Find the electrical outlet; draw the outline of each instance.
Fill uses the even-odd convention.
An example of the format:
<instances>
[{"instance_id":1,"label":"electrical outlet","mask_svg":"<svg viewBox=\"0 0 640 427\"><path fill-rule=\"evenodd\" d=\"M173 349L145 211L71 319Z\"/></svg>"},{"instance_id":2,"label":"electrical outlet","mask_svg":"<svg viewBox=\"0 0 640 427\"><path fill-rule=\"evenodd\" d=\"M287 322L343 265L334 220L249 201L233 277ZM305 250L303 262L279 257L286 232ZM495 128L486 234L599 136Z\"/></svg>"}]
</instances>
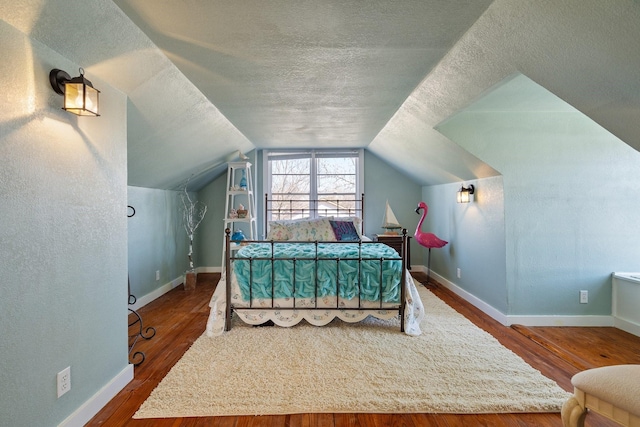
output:
<instances>
[{"instance_id":1,"label":"electrical outlet","mask_svg":"<svg viewBox=\"0 0 640 427\"><path fill-rule=\"evenodd\" d=\"M59 398L70 390L71 386L70 371L70 366L61 371L57 375L57 397Z\"/></svg>"},{"instance_id":2,"label":"electrical outlet","mask_svg":"<svg viewBox=\"0 0 640 427\"><path fill-rule=\"evenodd\" d=\"M156 281L160 280L160 271L158 270L156 270L156 275L155 273L156 279Z\"/></svg>"},{"instance_id":3,"label":"electrical outlet","mask_svg":"<svg viewBox=\"0 0 640 427\"><path fill-rule=\"evenodd\" d=\"M588 302L588 291L586 290L580 290L580 300L579 300L581 304L587 304Z\"/></svg>"},{"instance_id":4,"label":"electrical outlet","mask_svg":"<svg viewBox=\"0 0 640 427\"><path fill-rule=\"evenodd\" d=\"M459 268L457 268L457 278L461 278L461 269Z\"/></svg>"}]
</instances>

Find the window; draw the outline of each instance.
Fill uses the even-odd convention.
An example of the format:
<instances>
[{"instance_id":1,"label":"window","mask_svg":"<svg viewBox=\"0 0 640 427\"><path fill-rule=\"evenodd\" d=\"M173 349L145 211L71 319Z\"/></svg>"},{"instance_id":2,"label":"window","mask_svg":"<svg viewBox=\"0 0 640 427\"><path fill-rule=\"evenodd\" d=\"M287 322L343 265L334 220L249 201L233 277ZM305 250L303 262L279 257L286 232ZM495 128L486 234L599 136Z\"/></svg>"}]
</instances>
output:
<instances>
[{"instance_id":1,"label":"window","mask_svg":"<svg viewBox=\"0 0 640 427\"><path fill-rule=\"evenodd\" d=\"M362 192L361 181L363 150L336 150L330 151L313 150L309 151L265 151L265 190L271 195L270 219L292 219L311 216L353 216L363 207L355 205Z\"/></svg>"}]
</instances>

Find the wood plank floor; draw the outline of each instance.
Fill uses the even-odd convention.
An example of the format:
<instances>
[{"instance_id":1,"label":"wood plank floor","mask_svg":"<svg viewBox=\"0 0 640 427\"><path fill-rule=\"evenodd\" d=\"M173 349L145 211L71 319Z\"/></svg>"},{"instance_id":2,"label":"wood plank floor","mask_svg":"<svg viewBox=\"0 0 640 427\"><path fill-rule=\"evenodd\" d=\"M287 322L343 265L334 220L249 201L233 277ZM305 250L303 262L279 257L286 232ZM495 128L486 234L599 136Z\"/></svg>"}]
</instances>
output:
<instances>
[{"instance_id":1,"label":"wood plank floor","mask_svg":"<svg viewBox=\"0 0 640 427\"><path fill-rule=\"evenodd\" d=\"M139 310L145 326L153 326L158 332L150 341L140 340L134 349L146 353L146 360L135 368L135 378L105 407L86 425L91 426L167 427L190 426L248 427L315 426L341 427L380 426L443 426L447 427L466 426L562 426L560 414L481 414L467 415L445 414L301 414L278 416L205 417L133 420L132 416L170 369L204 331L209 312L208 303L220 274L200 274L196 290L186 292L181 285ZM593 367L627 363L640 364L640 338L614 328L584 328L550 327L530 328L519 326L505 327L431 280L427 287L436 295L481 328L495 336L500 342L568 391L573 390L569 380L576 372ZM618 425L591 413L587 418L586 426L614 426ZM413 272L415 278L425 284L426 275Z\"/></svg>"}]
</instances>

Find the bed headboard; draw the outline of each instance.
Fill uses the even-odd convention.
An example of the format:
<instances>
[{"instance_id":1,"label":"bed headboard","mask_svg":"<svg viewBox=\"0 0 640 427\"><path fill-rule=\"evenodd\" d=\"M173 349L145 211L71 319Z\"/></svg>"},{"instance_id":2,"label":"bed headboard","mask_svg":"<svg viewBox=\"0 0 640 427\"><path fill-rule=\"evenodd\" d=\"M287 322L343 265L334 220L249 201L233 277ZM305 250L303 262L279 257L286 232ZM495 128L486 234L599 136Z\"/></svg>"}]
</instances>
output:
<instances>
[{"instance_id":1,"label":"bed headboard","mask_svg":"<svg viewBox=\"0 0 640 427\"><path fill-rule=\"evenodd\" d=\"M340 198L332 199L327 197L322 199L311 200L307 199L284 199L280 198L276 199L270 198L268 193L265 193L264 206L265 210L264 219L265 236L268 229L268 222L271 220L290 220L308 217L357 217L361 218L361 234L364 235L364 223L365 219L364 212L364 193L362 193L360 198Z\"/></svg>"}]
</instances>

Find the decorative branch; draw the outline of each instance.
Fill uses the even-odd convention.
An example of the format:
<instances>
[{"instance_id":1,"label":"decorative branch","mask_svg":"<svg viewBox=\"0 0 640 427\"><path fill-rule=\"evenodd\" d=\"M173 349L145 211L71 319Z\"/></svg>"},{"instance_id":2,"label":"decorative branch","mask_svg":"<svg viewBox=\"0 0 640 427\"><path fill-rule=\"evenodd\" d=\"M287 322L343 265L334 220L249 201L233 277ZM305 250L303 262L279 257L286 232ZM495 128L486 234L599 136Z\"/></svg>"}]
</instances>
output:
<instances>
[{"instance_id":1,"label":"decorative branch","mask_svg":"<svg viewBox=\"0 0 640 427\"><path fill-rule=\"evenodd\" d=\"M181 194L181 198L183 205L183 221L185 230L189 239L189 251L188 255L189 261L189 269L194 270L193 257L193 243L195 232L207 213L207 206L203 203L199 201L193 201L187 190L190 179L185 184L183 190L183 194Z\"/></svg>"}]
</instances>

